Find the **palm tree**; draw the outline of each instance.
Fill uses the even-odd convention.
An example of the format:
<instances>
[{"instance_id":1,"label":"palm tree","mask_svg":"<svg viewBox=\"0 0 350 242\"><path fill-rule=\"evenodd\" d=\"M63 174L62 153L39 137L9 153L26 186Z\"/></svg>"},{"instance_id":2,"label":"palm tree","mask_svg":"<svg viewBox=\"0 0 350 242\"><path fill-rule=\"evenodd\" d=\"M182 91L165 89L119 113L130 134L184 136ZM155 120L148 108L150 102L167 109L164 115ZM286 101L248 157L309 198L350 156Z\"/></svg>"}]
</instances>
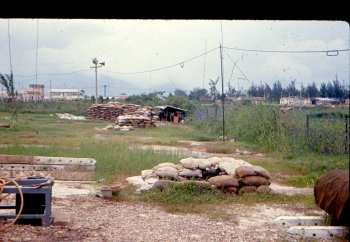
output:
<instances>
[{"instance_id":1,"label":"palm tree","mask_svg":"<svg viewBox=\"0 0 350 242\"><path fill-rule=\"evenodd\" d=\"M11 99L13 102L15 95L15 90L14 86L13 75L12 70L10 74L11 75L5 74L4 75L0 73L0 84L4 86L8 95Z\"/></svg>"}]
</instances>

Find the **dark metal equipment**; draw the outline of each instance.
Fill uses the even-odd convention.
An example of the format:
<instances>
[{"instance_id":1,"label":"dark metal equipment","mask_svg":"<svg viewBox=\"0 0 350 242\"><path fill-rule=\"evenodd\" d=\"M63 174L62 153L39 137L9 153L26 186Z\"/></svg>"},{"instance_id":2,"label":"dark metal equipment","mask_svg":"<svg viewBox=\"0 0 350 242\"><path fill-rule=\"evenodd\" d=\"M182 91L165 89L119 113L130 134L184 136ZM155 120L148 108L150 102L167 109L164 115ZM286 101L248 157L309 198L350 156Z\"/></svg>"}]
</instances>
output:
<instances>
[{"instance_id":1,"label":"dark metal equipment","mask_svg":"<svg viewBox=\"0 0 350 242\"><path fill-rule=\"evenodd\" d=\"M15 214L11 213L7 214L0 213L0 218L11 219L15 218L18 213L20 209L21 203L23 203L23 208L17 222L19 224L25 224L50 226L51 211L52 189L52 184L50 180L46 179L25 179L23 180L16 180L20 188L17 187L13 184L9 184L4 187L2 194L11 193L16 193L16 201L15 205L0 205L0 209L15 210ZM19 193L19 189L21 189L23 194L23 202Z\"/></svg>"}]
</instances>

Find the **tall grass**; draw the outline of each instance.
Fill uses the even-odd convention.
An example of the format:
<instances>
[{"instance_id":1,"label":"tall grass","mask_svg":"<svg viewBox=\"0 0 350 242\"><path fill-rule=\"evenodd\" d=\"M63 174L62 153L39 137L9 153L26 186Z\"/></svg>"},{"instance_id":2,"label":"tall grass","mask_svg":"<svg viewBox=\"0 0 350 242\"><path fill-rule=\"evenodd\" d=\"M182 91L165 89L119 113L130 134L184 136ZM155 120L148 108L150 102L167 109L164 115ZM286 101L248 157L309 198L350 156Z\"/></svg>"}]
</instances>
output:
<instances>
[{"instance_id":1,"label":"tall grass","mask_svg":"<svg viewBox=\"0 0 350 242\"><path fill-rule=\"evenodd\" d=\"M309 107L311 108L294 108L287 114L280 113L280 106L272 105L234 104L227 104L225 107L225 133L228 138L233 138L237 141L241 141L246 142L257 148L262 149L267 152L277 152L285 154L293 152L302 153L309 151L308 143L306 139L307 130L306 127L306 115L316 113L320 111L325 112L334 112L333 109L323 107L319 108ZM222 111L220 107L218 112L208 111L201 111L207 115L199 116L191 121L194 128L199 129L209 133L208 129L210 129L212 135L216 134L217 136L222 135ZM345 125L344 121L330 122L326 120L321 127L317 122L313 122L313 127L318 127L318 130L322 129L325 134L330 129L339 131L335 132L334 145L339 147L344 145L344 139L343 135L345 131ZM340 113L348 114L347 108L338 108ZM313 137L313 140L317 140L319 137ZM334 152L338 149L333 148ZM204 109L210 109L206 106ZM313 143L321 143L316 141ZM214 107L212 109L218 109Z\"/></svg>"}]
</instances>

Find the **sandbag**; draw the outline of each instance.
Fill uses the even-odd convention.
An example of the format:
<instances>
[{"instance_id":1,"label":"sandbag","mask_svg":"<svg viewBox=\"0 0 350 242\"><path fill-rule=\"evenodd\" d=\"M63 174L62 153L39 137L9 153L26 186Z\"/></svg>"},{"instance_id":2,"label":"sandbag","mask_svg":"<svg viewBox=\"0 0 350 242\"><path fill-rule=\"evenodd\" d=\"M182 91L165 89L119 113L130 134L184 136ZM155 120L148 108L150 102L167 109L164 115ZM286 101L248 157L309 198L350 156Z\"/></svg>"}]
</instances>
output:
<instances>
[{"instance_id":1,"label":"sandbag","mask_svg":"<svg viewBox=\"0 0 350 242\"><path fill-rule=\"evenodd\" d=\"M238 187L239 185L239 183L237 179L232 176L228 175L219 175L221 176L217 176L209 178L208 181L211 185L215 185L217 188L226 187L232 187L230 186Z\"/></svg>"},{"instance_id":2,"label":"sandbag","mask_svg":"<svg viewBox=\"0 0 350 242\"><path fill-rule=\"evenodd\" d=\"M157 170L158 168L165 167L171 167L176 168L176 164L175 164L168 162L163 162L165 163L161 163L157 165L152 168L153 171Z\"/></svg>"},{"instance_id":3,"label":"sandbag","mask_svg":"<svg viewBox=\"0 0 350 242\"><path fill-rule=\"evenodd\" d=\"M314 193L315 201L316 205L334 217L338 220L336 225L345 225L349 226L350 221L349 216L350 209L349 200L349 170L334 170L330 171L316 181L314 188Z\"/></svg>"},{"instance_id":4,"label":"sandbag","mask_svg":"<svg viewBox=\"0 0 350 242\"><path fill-rule=\"evenodd\" d=\"M271 179L271 176L269 172L264 168L260 166L252 166L253 169L256 174L260 176L264 177L268 179Z\"/></svg>"},{"instance_id":5,"label":"sandbag","mask_svg":"<svg viewBox=\"0 0 350 242\"><path fill-rule=\"evenodd\" d=\"M168 178L178 180L178 170L175 168L171 167L168 167L164 166L166 167L161 167L156 170L155 171L154 173L158 176L162 178Z\"/></svg>"},{"instance_id":6,"label":"sandbag","mask_svg":"<svg viewBox=\"0 0 350 242\"><path fill-rule=\"evenodd\" d=\"M235 176L235 171L238 167L245 166L252 166L252 165L245 161L228 157L223 157L221 162L219 164L219 168L223 171L230 175Z\"/></svg>"},{"instance_id":7,"label":"sandbag","mask_svg":"<svg viewBox=\"0 0 350 242\"><path fill-rule=\"evenodd\" d=\"M149 169L147 170L142 170L141 173L142 178L145 179L153 177L157 177L156 176L153 172L153 170Z\"/></svg>"},{"instance_id":8,"label":"sandbag","mask_svg":"<svg viewBox=\"0 0 350 242\"><path fill-rule=\"evenodd\" d=\"M208 169L212 167L213 166L210 160L206 159L198 159L200 158L197 159L198 163L198 168L201 169Z\"/></svg>"},{"instance_id":9,"label":"sandbag","mask_svg":"<svg viewBox=\"0 0 350 242\"><path fill-rule=\"evenodd\" d=\"M242 186L239 191L239 193L245 193L256 192L257 188L257 186Z\"/></svg>"},{"instance_id":10,"label":"sandbag","mask_svg":"<svg viewBox=\"0 0 350 242\"><path fill-rule=\"evenodd\" d=\"M214 167L217 166L221 161L222 163L222 159L219 157L211 157L207 159L212 163L210 164Z\"/></svg>"},{"instance_id":11,"label":"sandbag","mask_svg":"<svg viewBox=\"0 0 350 242\"><path fill-rule=\"evenodd\" d=\"M185 168L194 170L198 168L198 160L194 158L190 157L189 158L181 159L180 162L181 163L184 168L185 166Z\"/></svg>"},{"instance_id":12,"label":"sandbag","mask_svg":"<svg viewBox=\"0 0 350 242\"><path fill-rule=\"evenodd\" d=\"M272 189L268 186L264 185L260 185L262 186L257 187L256 192L259 193L271 193L272 191Z\"/></svg>"},{"instance_id":13,"label":"sandbag","mask_svg":"<svg viewBox=\"0 0 350 242\"><path fill-rule=\"evenodd\" d=\"M197 177L201 178L202 176L202 171L198 169L194 170L185 168L181 170L177 173L181 176L186 177Z\"/></svg>"},{"instance_id":14,"label":"sandbag","mask_svg":"<svg viewBox=\"0 0 350 242\"><path fill-rule=\"evenodd\" d=\"M270 185L270 184L269 180L264 177L258 176L247 176L243 178L238 179L240 180L238 181L244 185L255 186L268 185L266 186Z\"/></svg>"},{"instance_id":15,"label":"sandbag","mask_svg":"<svg viewBox=\"0 0 350 242\"><path fill-rule=\"evenodd\" d=\"M252 167L253 166L241 166L235 169L235 176L241 178L243 178L249 176L253 176L257 175L257 174Z\"/></svg>"}]
</instances>

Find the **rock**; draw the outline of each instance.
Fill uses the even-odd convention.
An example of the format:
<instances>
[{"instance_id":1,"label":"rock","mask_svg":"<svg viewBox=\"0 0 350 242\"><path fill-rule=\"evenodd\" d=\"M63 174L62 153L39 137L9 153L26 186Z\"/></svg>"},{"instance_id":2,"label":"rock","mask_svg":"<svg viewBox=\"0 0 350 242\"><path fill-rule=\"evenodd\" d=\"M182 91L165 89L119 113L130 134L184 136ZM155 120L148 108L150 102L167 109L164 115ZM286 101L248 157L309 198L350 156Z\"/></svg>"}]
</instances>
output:
<instances>
[{"instance_id":1,"label":"rock","mask_svg":"<svg viewBox=\"0 0 350 242\"><path fill-rule=\"evenodd\" d=\"M71 226L72 222L72 215L70 213L62 211L63 210L52 210L52 214L53 220L52 225L67 226Z\"/></svg>"}]
</instances>

